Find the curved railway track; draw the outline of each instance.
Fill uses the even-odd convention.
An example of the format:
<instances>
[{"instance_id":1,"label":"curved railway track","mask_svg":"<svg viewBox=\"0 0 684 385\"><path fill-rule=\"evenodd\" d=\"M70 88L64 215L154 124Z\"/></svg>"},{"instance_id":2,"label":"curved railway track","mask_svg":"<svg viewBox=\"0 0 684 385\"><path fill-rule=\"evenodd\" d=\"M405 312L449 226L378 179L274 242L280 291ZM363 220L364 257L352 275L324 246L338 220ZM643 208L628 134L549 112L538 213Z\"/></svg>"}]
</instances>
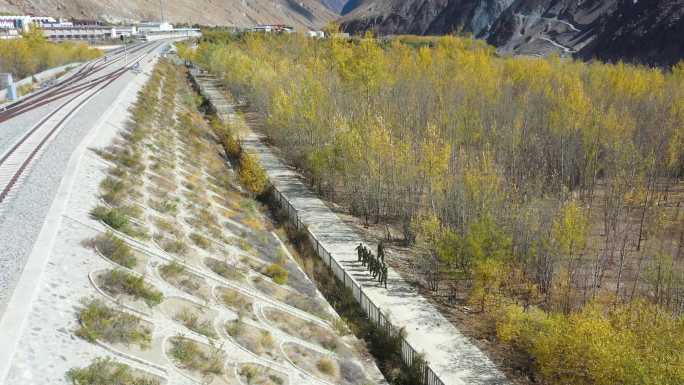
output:
<instances>
[{"instance_id":1,"label":"curved railway track","mask_svg":"<svg viewBox=\"0 0 684 385\"><path fill-rule=\"evenodd\" d=\"M86 79L123 60L123 54L116 54L110 60L98 59L86 64L78 71L51 87L31 95L12 105L0 113L0 123L46 104L62 99L66 99L32 127L4 154L0 158L0 206L15 191L14 187L25 177L27 171L32 163L45 147L48 142L79 109L108 86L127 72L132 66L141 61L149 54L159 47L163 42L145 43L128 52L129 62L110 72L91 79Z\"/></svg>"},{"instance_id":2,"label":"curved railway track","mask_svg":"<svg viewBox=\"0 0 684 385\"><path fill-rule=\"evenodd\" d=\"M18 101L8 105L0 110L0 123L1 123L23 113L39 107L55 99L64 89L100 72L109 67L121 62L126 55L135 55L142 50L154 44L155 43L144 43L131 48L127 53L119 52L105 56L85 64L76 72L68 76L52 86L33 93Z\"/></svg>"}]
</instances>

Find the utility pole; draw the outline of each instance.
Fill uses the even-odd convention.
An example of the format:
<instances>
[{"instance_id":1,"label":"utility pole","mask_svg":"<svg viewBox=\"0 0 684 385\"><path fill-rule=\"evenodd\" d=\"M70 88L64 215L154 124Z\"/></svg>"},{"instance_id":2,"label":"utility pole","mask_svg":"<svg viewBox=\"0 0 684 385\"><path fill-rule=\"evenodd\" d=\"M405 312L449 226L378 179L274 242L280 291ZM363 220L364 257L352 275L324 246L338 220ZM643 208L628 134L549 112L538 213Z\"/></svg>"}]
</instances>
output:
<instances>
[{"instance_id":1,"label":"utility pole","mask_svg":"<svg viewBox=\"0 0 684 385\"><path fill-rule=\"evenodd\" d=\"M125 66L127 66L127 49L125 36L122 34L120 37L123 43L124 47L124 52Z\"/></svg>"},{"instance_id":2,"label":"utility pole","mask_svg":"<svg viewBox=\"0 0 684 385\"><path fill-rule=\"evenodd\" d=\"M160 8L160 16L161 18L160 23L164 23L164 15L163 0L159 0Z\"/></svg>"}]
</instances>

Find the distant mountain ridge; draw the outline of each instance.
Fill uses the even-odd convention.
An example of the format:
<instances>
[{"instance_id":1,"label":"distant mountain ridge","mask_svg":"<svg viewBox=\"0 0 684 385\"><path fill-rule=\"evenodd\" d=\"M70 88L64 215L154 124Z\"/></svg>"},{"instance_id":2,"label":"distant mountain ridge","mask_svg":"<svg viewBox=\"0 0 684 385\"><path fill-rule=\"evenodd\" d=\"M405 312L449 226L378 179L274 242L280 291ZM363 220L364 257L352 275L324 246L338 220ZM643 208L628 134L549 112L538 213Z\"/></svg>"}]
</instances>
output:
<instances>
[{"instance_id":1,"label":"distant mountain ridge","mask_svg":"<svg viewBox=\"0 0 684 385\"><path fill-rule=\"evenodd\" d=\"M470 32L496 46L501 53L540 55L555 53L587 59L596 58L613 61L618 60L658 65L670 65L684 58L684 0L441 0L352 0L343 10L341 25L345 31L353 33L372 30L380 34L408 34L437 35L461 31Z\"/></svg>"},{"instance_id":2,"label":"distant mountain ridge","mask_svg":"<svg viewBox=\"0 0 684 385\"><path fill-rule=\"evenodd\" d=\"M182 22L209 25L232 25L240 27L249 27L257 24L276 23L288 24L300 29L318 29L337 17L339 12L333 10L342 8L344 0L168 0L164 0L164 13L167 20L176 23ZM158 20L160 16L159 0L0 0L0 12L11 13L22 13L63 17L104 20L112 22L122 22L142 20Z\"/></svg>"}]
</instances>

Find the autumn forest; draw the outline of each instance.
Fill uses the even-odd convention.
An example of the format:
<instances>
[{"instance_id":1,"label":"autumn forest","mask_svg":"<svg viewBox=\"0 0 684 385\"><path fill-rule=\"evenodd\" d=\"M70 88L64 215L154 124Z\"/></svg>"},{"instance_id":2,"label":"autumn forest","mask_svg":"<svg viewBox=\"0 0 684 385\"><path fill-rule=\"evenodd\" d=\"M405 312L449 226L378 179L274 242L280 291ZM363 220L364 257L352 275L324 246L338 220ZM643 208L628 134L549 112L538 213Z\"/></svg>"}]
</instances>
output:
<instances>
[{"instance_id":1,"label":"autumn forest","mask_svg":"<svg viewBox=\"0 0 684 385\"><path fill-rule=\"evenodd\" d=\"M547 384L684 384L684 116L684 63L669 69L546 58L500 57L485 43L465 37L375 39L371 35L355 40L333 39L315 40L296 35L231 37L207 34L196 51L181 52L212 72L265 118L261 129L293 164L303 171L316 191L369 223L388 223L401 231L397 241L415 246L417 264L433 289L467 292L468 304L489 319L495 337L523 357L521 366L537 381Z\"/></svg>"}]
</instances>

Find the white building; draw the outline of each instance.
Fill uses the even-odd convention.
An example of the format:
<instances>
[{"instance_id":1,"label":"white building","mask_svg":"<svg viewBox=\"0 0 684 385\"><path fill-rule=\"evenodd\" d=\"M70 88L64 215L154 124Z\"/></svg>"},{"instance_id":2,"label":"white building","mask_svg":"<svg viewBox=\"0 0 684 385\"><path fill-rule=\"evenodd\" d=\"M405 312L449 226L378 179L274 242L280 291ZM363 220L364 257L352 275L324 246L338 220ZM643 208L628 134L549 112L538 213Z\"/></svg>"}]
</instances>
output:
<instances>
[{"instance_id":1,"label":"white building","mask_svg":"<svg viewBox=\"0 0 684 385\"><path fill-rule=\"evenodd\" d=\"M316 31L311 30L307 31L307 36L311 38L317 38L321 39L325 38L325 32L323 31Z\"/></svg>"},{"instance_id":2,"label":"white building","mask_svg":"<svg viewBox=\"0 0 684 385\"><path fill-rule=\"evenodd\" d=\"M251 27L251 32L274 33L291 33L295 31L293 27L281 24L275 24L273 25L258 25L252 28Z\"/></svg>"},{"instance_id":3,"label":"white building","mask_svg":"<svg viewBox=\"0 0 684 385\"><path fill-rule=\"evenodd\" d=\"M142 32L153 31L170 31L174 30L173 25L167 22L143 22L138 24L137 28Z\"/></svg>"},{"instance_id":4,"label":"white building","mask_svg":"<svg viewBox=\"0 0 684 385\"><path fill-rule=\"evenodd\" d=\"M57 25L62 26L71 25L71 23L66 21L58 20L52 17L44 16L14 15L7 15L5 16L0 16L0 28L7 29L11 29L11 28L23 31L28 31L30 25L35 25L39 27L46 25Z\"/></svg>"}]
</instances>

